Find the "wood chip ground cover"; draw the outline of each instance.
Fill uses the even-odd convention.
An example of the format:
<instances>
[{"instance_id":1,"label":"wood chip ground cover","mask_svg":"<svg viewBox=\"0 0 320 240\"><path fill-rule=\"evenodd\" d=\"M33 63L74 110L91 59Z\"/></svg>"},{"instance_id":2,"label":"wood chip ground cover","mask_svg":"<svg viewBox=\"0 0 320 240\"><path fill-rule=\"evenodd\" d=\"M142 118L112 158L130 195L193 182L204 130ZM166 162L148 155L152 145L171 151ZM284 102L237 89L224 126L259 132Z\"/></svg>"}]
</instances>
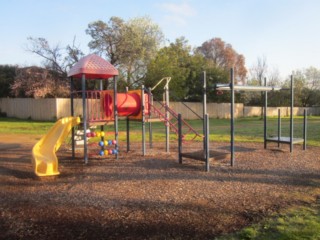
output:
<instances>
[{"instance_id":1,"label":"wood chip ground cover","mask_svg":"<svg viewBox=\"0 0 320 240\"><path fill-rule=\"evenodd\" d=\"M90 159L88 165L84 165L80 152L76 159L72 161L69 146L64 146L58 151L60 176L41 179L34 177L30 161L32 147L37 138L22 136L1 136L0 147L0 226L1 232L0 239L174 239L212 239L217 236L240 229L282 209L298 204L310 204L319 195L320 175L320 147L308 147L308 151L303 151L301 147L296 145L291 155L286 144L280 150L271 144L266 151L261 143L245 143L237 144L236 163L235 167L230 167L228 159L211 162L211 171L206 173L202 162L185 159L182 165L178 163L177 146L173 142L170 153L165 153L164 143L156 143L153 149L147 149L147 156L141 156L141 146L136 143L130 147L135 150L126 154L124 143L119 159L95 157ZM227 151L228 143L211 143L212 150ZM188 144L188 151L201 149L201 143Z\"/></svg>"}]
</instances>

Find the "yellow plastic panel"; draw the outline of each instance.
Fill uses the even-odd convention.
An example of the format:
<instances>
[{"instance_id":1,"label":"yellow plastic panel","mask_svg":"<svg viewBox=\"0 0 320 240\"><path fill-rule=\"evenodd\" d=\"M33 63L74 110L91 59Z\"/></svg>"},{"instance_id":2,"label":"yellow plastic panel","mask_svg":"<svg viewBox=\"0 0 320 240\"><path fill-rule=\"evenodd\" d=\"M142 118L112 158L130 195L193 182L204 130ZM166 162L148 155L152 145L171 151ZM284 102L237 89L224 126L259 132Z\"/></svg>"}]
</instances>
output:
<instances>
[{"instance_id":1,"label":"yellow plastic panel","mask_svg":"<svg viewBox=\"0 0 320 240\"><path fill-rule=\"evenodd\" d=\"M80 123L80 117L66 117L57 121L54 125L48 132L48 133L41 138L34 146L32 152L32 163L34 171L37 176L53 176L59 174L58 167L58 160L56 154L56 152L60 147L72 128Z\"/></svg>"}]
</instances>

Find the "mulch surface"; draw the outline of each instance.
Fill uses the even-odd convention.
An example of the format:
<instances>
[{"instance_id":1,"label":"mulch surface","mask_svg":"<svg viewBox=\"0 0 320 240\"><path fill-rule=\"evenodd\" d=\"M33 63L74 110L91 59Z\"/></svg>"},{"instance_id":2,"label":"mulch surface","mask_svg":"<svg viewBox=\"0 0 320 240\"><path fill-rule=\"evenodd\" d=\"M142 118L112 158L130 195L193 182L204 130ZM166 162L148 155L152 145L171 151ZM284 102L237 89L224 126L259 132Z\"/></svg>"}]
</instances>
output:
<instances>
[{"instance_id":1,"label":"mulch surface","mask_svg":"<svg viewBox=\"0 0 320 240\"><path fill-rule=\"evenodd\" d=\"M318 197L320 182L320 147L308 147L307 151L303 151L301 146L295 145L293 154L289 152L289 145L284 145L279 149L271 143L266 151L261 143L248 143L236 144L236 165L231 168L229 159L211 161L209 173L204 171L205 167L203 162L184 158L183 164L178 164L177 146L173 143L169 153L165 153L164 143L156 143L153 149L147 149L147 155L142 157L140 144L131 145L132 152L126 153L124 143L118 160L113 157L94 157L89 159L89 164L83 164L81 152L77 153L76 159L71 159L70 146L63 146L58 152L60 175L55 177L39 178L34 175L31 163L31 150L38 138L23 136L7 136L1 135L0 143L0 239L212 239L217 236L238 230L284 208L297 204L308 204ZM228 144L211 143L212 149L219 151L228 151ZM201 143L188 143L185 147L185 151L201 150Z\"/></svg>"}]
</instances>

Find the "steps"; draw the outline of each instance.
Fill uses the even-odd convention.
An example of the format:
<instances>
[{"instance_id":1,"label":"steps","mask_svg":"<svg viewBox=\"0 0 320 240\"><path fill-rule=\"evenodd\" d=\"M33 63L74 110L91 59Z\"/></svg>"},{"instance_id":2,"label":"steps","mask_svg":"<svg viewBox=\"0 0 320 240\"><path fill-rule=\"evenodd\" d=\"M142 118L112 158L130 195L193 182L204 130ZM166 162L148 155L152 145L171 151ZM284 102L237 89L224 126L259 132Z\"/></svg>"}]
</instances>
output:
<instances>
[{"instance_id":1,"label":"steps","mask_svg":"<svg viewBox=\"0 0 320 240\"><path fill-rule=\"evenodd\" d=\"M150 104L150 111L154 114L155 114L158 119L163 122L167 126L169 126L170 130L171 131L178 135L178 113L177 113L167 105L161 102L157 102L160 103L160 108L155 107L153 104ZM203 138L203 136L199 133L189 124L184 120L182 118L182 138L185 139L185 137L189 134L193 135L192 136L190 140L194 140L198 137ZM167 119L166 114L166 110L169 114L170 118Z\"/></svg>"}]
</instances>

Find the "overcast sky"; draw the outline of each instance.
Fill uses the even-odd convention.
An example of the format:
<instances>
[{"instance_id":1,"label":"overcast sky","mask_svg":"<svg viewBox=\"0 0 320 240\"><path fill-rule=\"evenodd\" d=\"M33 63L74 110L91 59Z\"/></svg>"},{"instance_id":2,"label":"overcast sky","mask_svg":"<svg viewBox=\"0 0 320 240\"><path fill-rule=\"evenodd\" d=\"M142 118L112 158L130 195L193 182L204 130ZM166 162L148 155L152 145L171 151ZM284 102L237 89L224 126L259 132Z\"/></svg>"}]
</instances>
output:
<instances>
[{"instance_id":1,"label":"overcast sky","mask_svg":"<svg viewBox=\"0 0 320 240\"><path fill-rule=\"evenodd\" d=\"M53 46L59 43L62 47L73 42L74 35L84 53L90 53L87 45L90 40L89 36L85 34L85 30L90 22L101 20L106 22L113 16L121 17L125 20L136 17L148 16L159 25L167 39L171 42L184 35L192 46L200 46L203 42L212 38L218 37L227 43L231 44L238 53L245 56L247 69L256 63L258 57L265 56L270 69L275 68L279 69L282 77L286 77L294 70L307 68L312 66L320 69L320 0L177 0L159 0L155 1L139 0L43 0L0 0L0 13L1 35L0 46L0 64L16 64L25 66L42 63L40 58L26 51L27 37L45 37Z\"/></svg>"}]
</instances>

